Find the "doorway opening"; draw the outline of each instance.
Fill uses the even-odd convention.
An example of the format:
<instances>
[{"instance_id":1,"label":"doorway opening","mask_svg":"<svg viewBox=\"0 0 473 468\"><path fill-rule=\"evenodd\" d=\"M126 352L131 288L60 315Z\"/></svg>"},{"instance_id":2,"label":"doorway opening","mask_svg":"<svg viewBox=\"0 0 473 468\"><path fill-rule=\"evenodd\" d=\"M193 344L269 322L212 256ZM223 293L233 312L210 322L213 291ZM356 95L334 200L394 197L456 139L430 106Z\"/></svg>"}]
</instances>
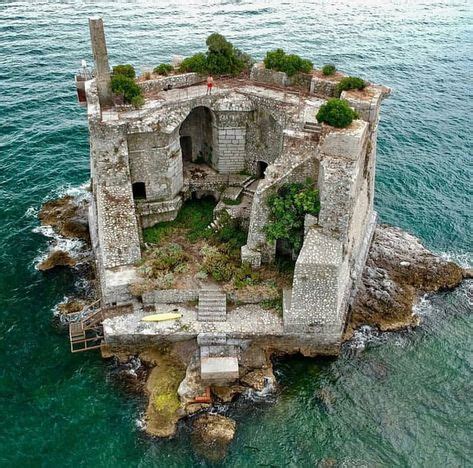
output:
<instances>
[{"instance_id":1,"label":"doorway opening","mask_svg":"<svg viewBox=\"0 0 473 468\"><path fill-rule=\"evenodd\" d=\"M143 182L136 182L132 184L132 190L134 200L139 199L146 199L146 190L145 183Z\"/></svg>"}]
</instances>

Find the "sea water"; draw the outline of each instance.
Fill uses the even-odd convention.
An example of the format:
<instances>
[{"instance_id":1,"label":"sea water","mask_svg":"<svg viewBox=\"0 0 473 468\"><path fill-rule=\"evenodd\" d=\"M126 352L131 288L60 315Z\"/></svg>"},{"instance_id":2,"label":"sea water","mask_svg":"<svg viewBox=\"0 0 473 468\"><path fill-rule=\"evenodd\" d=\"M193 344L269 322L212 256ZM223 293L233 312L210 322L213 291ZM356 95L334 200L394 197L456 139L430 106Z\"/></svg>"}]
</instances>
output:
<instances>
[{"instance_id":1,"label":"sea water","mask_svg":"<svg viewBox=\"0 0 473 468\"><path fill-rule=\"evenodd\" d=\"M91 60L87 18L91 15L103 15L111 64L132 63L139 71L170 60L173 54L187 55L204 49L205 38L216 30L259 60L267 50L279 47L311 59L317 67L331 62L344 71L393 88L393 94L383 105L379 130L375 205L381 221L397 225L419 236L432 250L471 266L472 198L472 8L467 1L375 1L371 0L258 2L242 1L209 2L1 1L0 6L0 130L1 183L0 264L0 466L155 466L159 467L204 466L208 463L193 454L187 426L183 425L173 440L150 440L142 431L143 400L124 393L111 378L111 367L94 352L71 355L66 333L53 325L53 309L58 302L78 290L77 275L68 270L40 273L33 267L52 241L38 228L37 211L44 201L86 184L89 176L88 134L85 111L76 104L74 74L82 59ZM279 362L275 370L280 384L278 395L266 402L243 398L229 414L238 421L237 435L222 466L422 466L427 467L466 466L471 463L472 290L470 282L455 291L424 299L417 308L424 324L414 331L381 335L363 329L336 360L290 359Z\"/></svg>"}]
</instances>

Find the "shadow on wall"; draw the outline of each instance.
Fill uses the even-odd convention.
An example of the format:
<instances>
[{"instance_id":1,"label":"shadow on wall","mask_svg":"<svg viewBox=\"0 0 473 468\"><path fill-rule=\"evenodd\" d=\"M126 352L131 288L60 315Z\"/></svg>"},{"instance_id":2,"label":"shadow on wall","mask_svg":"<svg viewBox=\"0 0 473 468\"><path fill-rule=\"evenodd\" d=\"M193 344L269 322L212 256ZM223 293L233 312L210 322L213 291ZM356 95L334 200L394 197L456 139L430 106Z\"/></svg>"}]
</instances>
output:
<instances>
[{"instance_id":1,"label":"shadow on wall","mask_svg":"<svg viewBox=\"0 0 473 468\"><path fill-rule=\"evenodd\" d=\"M200 106L193 109L182 123L179 130L180 138L180 142L183 160L186 161L207 163L212 165L213 151L213 129L214 117L212 112L208 107Z\"/></svg>"}]
</instances>

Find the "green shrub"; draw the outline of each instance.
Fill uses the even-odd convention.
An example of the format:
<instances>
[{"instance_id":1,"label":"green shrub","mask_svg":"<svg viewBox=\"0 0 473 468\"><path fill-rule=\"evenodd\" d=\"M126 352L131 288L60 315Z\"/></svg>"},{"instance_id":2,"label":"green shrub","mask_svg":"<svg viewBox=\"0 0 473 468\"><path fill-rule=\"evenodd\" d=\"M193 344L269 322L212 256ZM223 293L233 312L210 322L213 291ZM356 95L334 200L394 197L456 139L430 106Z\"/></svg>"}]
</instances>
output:
<instances>
[{"instance_id":1,"label":"green shrub","mask_svg":"<svg viewBox=\"0 0 473 468\"><path fill-rule=\"evenodd\" d=\"M250 264L246 262L243 262L240 267L235 270L234 276L233 281L234 279L234 284L236 288L242 288L246 286L254 285L260 282L261 276L259 272L253 270Z\"/></svg>"},{"instance_id":2,"label":"green shrub","mask_svg":"<svg viewBox=\"0 0 473 468\"><path fill-rule=\"evenodd\" d=\"M322 67L322 71L323 75L328 76L332 75L335 73L336 69L335 65L331 64L327 64Z\"/></svg>"},{"instance_id":3,"label":"green shrub","mask_svg":"<svg viewBox=\"0 0 473 468\"><path fill-rule=\"evenodd\" d=\"M250 56L237 49L223 36L217 33L214 33L207 37L206 44L208 48L207 53L198 53L185 59L180 66L180 72L194 72L202 74L229 75L237 75L252 65L252 60Z\"/></svg>"},{"instance_id":4,"label":"green shrub","mask_svg":"<svg viewBox=\"0 0 473 468\"><path fill-rule=\"evenodd\" d=\"M164 63L161 63L161 64L155 67L153 71L155 74L167 76L168 75L173 71L173 69L172 65Z\"/></svg>"},{"instance_id":5,"label":"green shrub","mask_svg":"<svg viewBox=\"0 0 473 468\"><path fill-rule=\"evenodd\" d=\"M186 260L187 256L182 247L176 243L170 243L165 245L162 247L158 248L153 251L148 262L149 274L152 276L156 276L159 271L166 271L171 270Z\"/></svg>"},{"instance_id":6,"label":"green shrub","mask_svg":"<svg viewBox=\"0 0 473 468\"><path fill-rule=\"evenodd\" d=\"M136 96L135 96L131 99L131 103L134 107L138 109L142 107L144 104L144 99L142 95L141 94Z\"/></svg>"},{"instance_id":7,"label":"green shrub","mask_svg":"<svg viewBox=\"0 0 473 468\"><path fill-rule=\"evenodd\" d=\"M339 97L342 92L343 91L355 89L361 90L365 88L367 84L364 80L358 77L348 76L350 77L345 77L338 83L337 87L337 90Z\"/></svg>"},{"instance_id":8,"label":"green shrub","mask_svg":"<svg viewBox=\"0 0 473 468\"><path fill-rule=\"evenodd\" d=\"M232 278L235 271L232 263L227 255L223 253L216 247L211 246L207 246L201 249L201 253L203 257L202 266L202 270L213 278L216 282L228 281Z\"/></svg>"},{"instance_id":9,"label":"green shrub","mask_svg":"<svg viewBox=\"0 0 473 468\"><path fill-rule=\"evenodd\" d=\"M123 95L124 101L127 103L132 103L134 98L142 95L141 89L135 82L133 79L121 74L117 74L112 76L111 81L112 92L118 95Z\"/></svg>"},{"instance_id":10,"label":"green shrub","mask_svg":"<svg viewBox=\"0 0 473 468\"><path fill-rule=\"evenodd\" d=\"M290 246L294 251L298 252L302 246L303 236L304 218L306 214L318 215L320 208L320 203L318 194L318 190L314 189L312 181L309 178L304 184L300 183L291 183L283 185L277 193L269 197L267 203L270 209L269 223L265 227L265 232L269 241L274 242L279 239L283 240L287 240Z\"/></svg>"},{"instance_id":11,"label":"green shrub","mask_svg":"<svg viewBox=\"0 0 473 468\"><path fill-rule=\"evenodd\" d=\"M134 67L130 64L121 64L113 67L113 75L122 75L132 79L134 79L136 75Z\"/></svg>"},{"instance_id":12,"label":"green shrub","mask_svg":"<svg viewBox=\"0 0 473 468\"><path fill-rule=\"evenodd\" d=\"M207 59L205 53L197 53L192 56L185 58L182 62L180 66L180 72L193 72L203 74L207 73Z\"/></svg>"},{"instance_id":13,"label":"green shrub","mask_svg":"<svg viewBox=\"0 0 473 468\"><path fill-rule=\"evenodd\" d=\"M323 122L329 125L339 128L344 128L350 125L354 119L358 118L358 113L351 108L346 100L335 98L327 100L327 103L321 106L316 116L318 122L321 123Z\"/></svg>"},{"instance_id":14,"label":"green shrub","mask_svg":"<svg viewBox=\"0 0 473 468\"><path fill-rule=\"evenodd\" d=\"M283 49L277 49L272 51L268 51L264 60L265 68L272 69L278 71L285 72L288 76L292 76L299 72L308 73L312 70L313 66L312 62L306 59L303 59L299 56L295 54L286 54Z\"/></svg>"}]
</instances>

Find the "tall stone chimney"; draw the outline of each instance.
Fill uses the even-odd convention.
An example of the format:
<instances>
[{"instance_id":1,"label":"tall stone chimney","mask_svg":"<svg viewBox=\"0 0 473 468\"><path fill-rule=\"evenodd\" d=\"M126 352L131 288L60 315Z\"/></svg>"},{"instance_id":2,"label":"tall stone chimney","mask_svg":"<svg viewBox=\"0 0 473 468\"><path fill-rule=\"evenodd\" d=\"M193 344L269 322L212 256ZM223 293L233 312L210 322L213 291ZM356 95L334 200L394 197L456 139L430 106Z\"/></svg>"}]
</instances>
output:
<instances>
[{"instance_id":1,"label":"tall stone chimney","mask_svg":"<svg viewBox=\"0 0 473 468\"><path fill-rule=\"evenodd\" d=\"M95 64L97 85L100 104L102 106L108 106L112 104L111 80L109 63L102 18L98 17L91 17L89 20L89 24L91 43Z\"/></svg>"}]
</instances>

